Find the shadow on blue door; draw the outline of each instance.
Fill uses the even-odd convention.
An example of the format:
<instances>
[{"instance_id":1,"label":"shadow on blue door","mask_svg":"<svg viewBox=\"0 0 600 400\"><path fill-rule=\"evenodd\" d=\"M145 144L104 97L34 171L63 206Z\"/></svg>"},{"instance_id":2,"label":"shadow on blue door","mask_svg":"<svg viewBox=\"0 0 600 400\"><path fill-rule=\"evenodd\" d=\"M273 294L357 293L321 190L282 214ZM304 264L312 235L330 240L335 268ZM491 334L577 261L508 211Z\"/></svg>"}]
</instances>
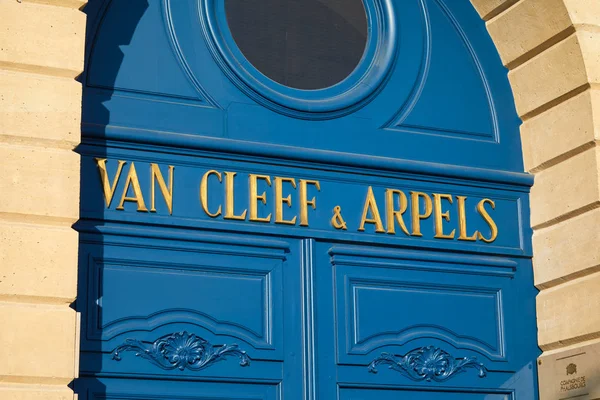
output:
<instances>
[{"instance_id":1,"label":"shadow on blue door","mask_svg":"<svg viewBox=\"0 0 600 400\"><path fill-rule=\"evenodd\" d=\"M77 150L83 158L92 153L96 158L103 159L109 157L107 140L103 136L104 128L110 124L110 111L102 105L113 97L115 84L124 56L121 47L129 45L139 21L149 7L148 0L128 0L126 6L119 14L118 24L112 24L110 33L103 38L106 51L101 60L94 64L93 68L100 70L105 78L105 86L94 96L87 96L87 89L91 65L89 60L94 48L94 35L89 33L96 30L106 10L113 3L100 0L90 0L83 11L87 16L85 59L85 69L80 78L83 85L82 121L89 121L89 109L94 109L94 123L99 133L92 143L86 139L85 129L82 129L82 143ZM102 380L86 376L85 371L103 371L102 342L86 340L90 337L90 331L97 330L87 311L96 306L98 314L102 312L102 294L104 290L102 282L98 282L95 292L99 295L94 299L90 299L89 290L90 274L94 273L91 267L96 260L104 260L104 237L97 229L103 225L101 217L98 222L84 218L87 211L92 210L102 217L106 207L103 197L89 196L90 180L96 178L82 161L80 175L81 200L80 209L81 220L74 226L80 233L78 287L78 298L76 302L76 309L83 314L81 335L82 335L80 360L81 380L76 380L74 388L82 399L111 399ZM89 302L96 302L91 307Z\"/></svg>"}]
</instances>

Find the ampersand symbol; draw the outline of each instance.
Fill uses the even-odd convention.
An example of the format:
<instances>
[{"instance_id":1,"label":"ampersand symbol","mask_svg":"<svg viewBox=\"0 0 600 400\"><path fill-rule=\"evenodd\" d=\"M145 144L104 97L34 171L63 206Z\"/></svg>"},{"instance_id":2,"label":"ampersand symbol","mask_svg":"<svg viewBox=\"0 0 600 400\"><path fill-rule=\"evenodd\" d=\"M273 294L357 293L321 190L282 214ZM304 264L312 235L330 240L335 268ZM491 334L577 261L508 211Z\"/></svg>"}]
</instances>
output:
<instances>
[{"instance_id":1,"label":"ampersand symbol","mask_svg":"<svg viewBox=\"0 0 600 400\"><path fill-rule=\"evenodd\" d=\"M333 210L333 214L334 214L331 220L331 223L333 227L339 230L339 229L346 230L347 228L346 223L343 218L341 214L341 208L340 206L336 206Z\"/></svg>"}]
</instances>

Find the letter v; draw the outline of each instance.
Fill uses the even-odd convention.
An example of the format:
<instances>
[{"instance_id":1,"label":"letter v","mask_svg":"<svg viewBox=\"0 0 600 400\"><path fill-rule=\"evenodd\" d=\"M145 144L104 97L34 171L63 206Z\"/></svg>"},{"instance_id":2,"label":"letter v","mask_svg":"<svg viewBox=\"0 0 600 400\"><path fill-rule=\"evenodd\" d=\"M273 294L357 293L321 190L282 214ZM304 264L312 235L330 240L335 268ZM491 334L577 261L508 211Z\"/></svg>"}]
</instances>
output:
<instances>
[{"instance_id":1,"label":"letter v","mask_svg":"<svg viewBox=\"0 0 600 400\"><path fill-rule=\"evenodd\" d=\"M107 159L96 158L97 165L99 169L101 181L103 186L104 197L107 209L108 207L109 209L117 184L120 176L124 165L126 164L126 161L118 160L118 165L116 173L112 185L110 182L107 171L106 167L106 163Z\"/></svg>"}]
</instances>

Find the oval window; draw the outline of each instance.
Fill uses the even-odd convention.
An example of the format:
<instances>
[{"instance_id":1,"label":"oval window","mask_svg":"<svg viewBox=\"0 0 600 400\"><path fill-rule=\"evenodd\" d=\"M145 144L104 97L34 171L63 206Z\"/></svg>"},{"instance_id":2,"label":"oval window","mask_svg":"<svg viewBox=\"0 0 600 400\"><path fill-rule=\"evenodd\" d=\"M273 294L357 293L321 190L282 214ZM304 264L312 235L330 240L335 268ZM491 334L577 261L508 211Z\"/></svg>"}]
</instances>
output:
<instances>
[{"instance_id":1,"label":"oval window","mask_svg":"<svg viewBox=\"0 0 600 400\"><path fill-rule=\"evenodd\" d=\"M225 0L225 10L227 22L233 38L246 59L261 73L272 80L288 87L305 90L312 90L328 88L342 81L351 74L361 60L367 43L368 27L366 12L362 0Z\"/></svg>"}]
</instances>

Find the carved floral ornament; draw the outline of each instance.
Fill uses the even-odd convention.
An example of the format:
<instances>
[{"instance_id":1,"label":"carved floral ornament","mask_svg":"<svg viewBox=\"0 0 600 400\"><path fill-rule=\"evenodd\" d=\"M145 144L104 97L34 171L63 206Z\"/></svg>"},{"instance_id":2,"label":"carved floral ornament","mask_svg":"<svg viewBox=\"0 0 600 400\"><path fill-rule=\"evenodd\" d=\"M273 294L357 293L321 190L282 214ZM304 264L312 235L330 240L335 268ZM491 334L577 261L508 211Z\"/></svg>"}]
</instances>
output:
<instances>
[{"instance_id":1,"label":"carved floral ornament","mask_svg":"<svg viewBox=\"0 0 600 400\"><path fill-rule=\"evenodd\" d=\"M237 344L225 345L214 345L202 338L186 331L176 333L165 335L152 342L128 339L114 350L112 358L116 361L121 361L123 352L133 351L137 356L147 360L159 367L168 370L178 369L182 371L186 369L193 371L199 371L229 357L239 357L239 365L243 367L250 365L250 359L245 351L240 350ZM409 351L405 356L383 353L371 362L368 368L370 373L378 373L377 366L388 364L390 368L415 381L444 382L459 373L464 372L469 368L478 369L478 375L481 379L487 375L487 368L474 357L456 358L440 348L428 346Z\"/></svg>"},{"instance_id":2,"label":"carved floral ornament","mask_svg":"<svg viewBox=\"0 0 600 400\"><path fill-rule=\"evenodd\" d=\"M239 350L238 344L226 345L214 345L202 338L185 331L162 336L153 342L148 342L132 339L128 339L114 350L112 358L117 361L121 361L121 353L134 350L136 356L143 358L166 370L178 369L182 371L186 369L198 371L210 366L215 363L224 360L230 356L239 358L239 365L244 367L250 365L250 360L245 351Z\"/></svg>"},{"instance_id":3,"label":"carved floral ornament","mask_svg":"<svg viewBox=\"0 0 600 400\"><path fill-rule=\"evenodd\" d=\"M471 368L478 370L479 377L482 378L487 375L487 368L481 363L477 362L476 357L466 358L456 358L445 351L439 348L432 346L428 346L413 350L404 355L395 355L388 353L383 353L369 364L369 372L377 373L377 366L383 364L409 378L415 381L430 381L443 382L460 373L466 371L466 369Z\"/></svg>"}]
</instances>

